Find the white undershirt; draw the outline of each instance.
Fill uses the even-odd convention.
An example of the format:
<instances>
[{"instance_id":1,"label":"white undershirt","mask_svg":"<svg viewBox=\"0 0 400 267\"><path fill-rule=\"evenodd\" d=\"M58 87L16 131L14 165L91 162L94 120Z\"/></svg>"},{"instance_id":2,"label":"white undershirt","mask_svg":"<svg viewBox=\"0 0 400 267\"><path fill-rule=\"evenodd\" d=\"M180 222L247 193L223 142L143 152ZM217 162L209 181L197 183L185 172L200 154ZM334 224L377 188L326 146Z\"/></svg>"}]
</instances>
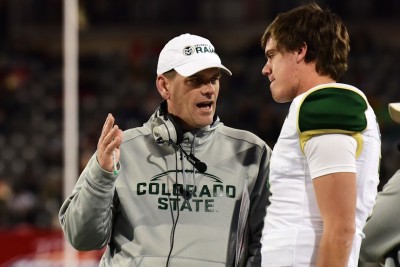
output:
<instances>
[{"instance_id":1,"label":"white undershirt","mask_svg":"<svg viewBox=\"0 0 400 267\"><path fill-rule=\"evenodd\" d=\"M316 136L307 141L304 150L305 156L307 160L311 177L312 179L332 173L343 172L356 172L356 156L357 142L353 137L343 134L324 134L322 135Z\"/></svg>"}]
</instances>

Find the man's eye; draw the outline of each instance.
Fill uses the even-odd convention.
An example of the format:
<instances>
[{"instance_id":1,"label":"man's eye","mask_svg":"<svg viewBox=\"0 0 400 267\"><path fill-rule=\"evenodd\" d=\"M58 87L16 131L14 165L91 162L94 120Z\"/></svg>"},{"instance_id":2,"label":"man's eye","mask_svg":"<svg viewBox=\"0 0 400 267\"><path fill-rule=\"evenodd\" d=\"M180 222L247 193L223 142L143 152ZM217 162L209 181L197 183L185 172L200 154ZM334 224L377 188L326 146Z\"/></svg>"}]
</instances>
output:
<instances>
[{"instance_id":1,"label":"man's eye","mask_svg":"<svg viewBox=\"0 0 400 267\"><path fill-rule=\"evenodd\" d=\"M220 78L213 78L210 80L211 84L216 84L219 79Z\"/></svg>"},{"instance_id":2,"label":"man's eye","mask_svg":"<svg viewBox=\"0 0 400 267\"><path fill-rule=\"evenodd\" d=\"M194 79L189 80L190 83L197 84L201 83L201 80L196 78Z\"/></svg>"}]
</instances>

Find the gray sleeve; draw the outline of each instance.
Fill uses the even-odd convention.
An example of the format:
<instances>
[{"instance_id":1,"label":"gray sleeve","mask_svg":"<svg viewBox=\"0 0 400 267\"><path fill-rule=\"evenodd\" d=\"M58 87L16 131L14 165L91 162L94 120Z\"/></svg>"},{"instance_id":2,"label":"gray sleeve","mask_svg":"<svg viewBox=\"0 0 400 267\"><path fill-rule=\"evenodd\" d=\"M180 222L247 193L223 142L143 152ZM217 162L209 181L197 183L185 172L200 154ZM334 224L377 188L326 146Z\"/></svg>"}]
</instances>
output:
<instances>
[{"instance_id":1,"label":"gray sleeve","mask_svg":"<svg viewBox=\"0 0 400 267\"><path fill-rule=\"evenodd\" d=\"M269 188L268 184L269 170L269 162L271 154L271 149L267 146L265 146L260 164L260 170L258 174L257 179L250 199L251 203L248 222L249 220L249 232L248 255L249 257L247 261L246 267L255 266L261 266L261 243L262 231L264 224L264 218L266 214L266 209L269 204Z\"/></svg>"},{"instance_id":2,"label":"gray sleeve","mask_svg":"<svg viewBox=\"0 0 400 267\"><path fill-rule=\"evenodd\" d=\"M365 237L362 242L360 253L360 259L365 262L383 262L385 255L389 253L394 248L400 244L400 210L399 206L400 202L400 170L398 170L378 194L376 202L371 216L364 229Z\"/></svg>"},{"instance_id":3,"label":"gray sleeve","mask_svg":"<svg viewBox=\"0 0 400 267\"><path fill-rule=\"evenodd\" d=\"M64 202L59 212L59 219L63 230L66 237L73 247L78 250L93 250L102 248L107 244L111 235L113 216L114 203L113 203L115 183L116 178L113 174L102 169L98 163L95 155L93 155L88 164L80 176L78 181L75 186L71 195Z\"/></svg>"}]
</instances>

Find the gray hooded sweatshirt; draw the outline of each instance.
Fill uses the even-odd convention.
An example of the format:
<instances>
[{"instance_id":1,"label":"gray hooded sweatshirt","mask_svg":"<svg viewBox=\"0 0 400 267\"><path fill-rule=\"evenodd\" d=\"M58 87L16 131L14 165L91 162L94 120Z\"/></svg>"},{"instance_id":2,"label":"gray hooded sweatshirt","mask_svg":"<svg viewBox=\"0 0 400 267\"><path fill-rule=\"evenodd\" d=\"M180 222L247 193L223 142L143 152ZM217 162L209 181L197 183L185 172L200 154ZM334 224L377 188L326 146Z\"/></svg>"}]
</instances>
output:
<instances>
[{"instance_id":1,"label":"gray hooded sweatshirt","mask_svg":"<svg viewBox=\"0 0 400 267\"><path fill-rule=\"evenodd\" d=\"M157 267L162 266L179 267L197 266L206 267L241 266L261 266L260 241L269 193L267 183L271 149L262 140L252 133L227 127L217 119L212 125L190 132L185 132L182 147L187 153L191 153L208 166L204 173L199 172L176 147L157 144L152 134L152 123L159 114L157 111L142 127L134 128L123 132L123 141L120 147L119 173L115 175L102 169L99 165L94 154L81 174L72 193L63 204L60 210L59 217L65 235L74 248L81 250L98 250L107 246L99 266Z\"/></svg>"}]
</instances>

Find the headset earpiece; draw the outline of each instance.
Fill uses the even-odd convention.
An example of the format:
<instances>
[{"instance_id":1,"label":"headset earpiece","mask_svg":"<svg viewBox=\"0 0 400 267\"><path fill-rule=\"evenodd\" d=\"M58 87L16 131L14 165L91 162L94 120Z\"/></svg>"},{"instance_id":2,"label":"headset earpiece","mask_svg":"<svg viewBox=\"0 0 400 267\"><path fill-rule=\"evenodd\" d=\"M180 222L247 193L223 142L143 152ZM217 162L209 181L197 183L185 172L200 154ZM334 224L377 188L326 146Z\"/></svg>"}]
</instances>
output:
<instances>
[{"instance_id":1,"label":"headset earpiece","mask_svg":"<svg viewBox=\"0 0 400 267\"><path fill-rule=\"evenodd\" d=\"M175 128L173 124L170 120L165 120L161 117L156 117L153 123L153 127L152 132L154 138L157 143L163 145L169 145L169 142L173 142L176 143L178 139L177 136Z\"/></svg>"},{"instance_id":2,"label":"headset earpiece","mask_svg":"<svg viewBox=\"0 0 400 267\"><path fill-rule=\"evenodd\" d=\"M164 100L160 106L160 116L154 119L152 123L152 131L153 137L158 144L167 145L172 142L178 145L183 141L183 131L179 123L176 123L173 116L170 114L168 114L166 101Z\"/></svg>"}]
</instances>

